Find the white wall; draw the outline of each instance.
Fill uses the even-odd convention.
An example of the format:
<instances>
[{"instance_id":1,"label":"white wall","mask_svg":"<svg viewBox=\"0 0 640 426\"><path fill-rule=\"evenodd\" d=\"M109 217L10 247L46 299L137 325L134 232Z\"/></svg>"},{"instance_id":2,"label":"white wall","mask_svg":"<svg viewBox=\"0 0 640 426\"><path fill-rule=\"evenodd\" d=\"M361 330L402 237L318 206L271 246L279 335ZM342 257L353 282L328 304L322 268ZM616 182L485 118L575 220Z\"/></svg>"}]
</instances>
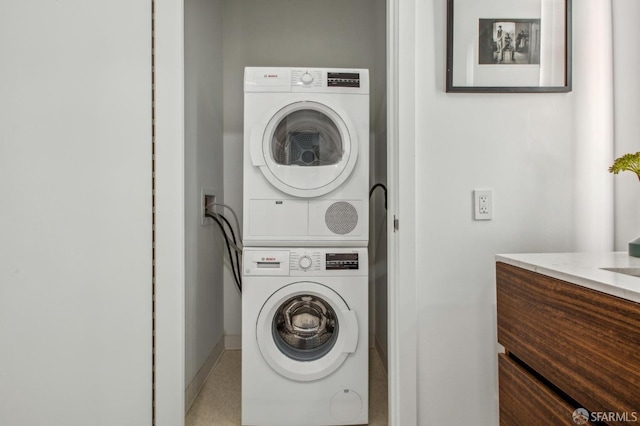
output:
<instances>
[{"instance_id":1,"label":"white wall","mask_svg":"<svg viewBox=\"0 0 640 426\"><path fill-rule=\"evenodd\" d=\"M640 121L637 116L640 109L640 81L637 76L640 68L640 49L624 47L634 40L640 18L640 3L636 0L613 0L613 33L615 114L615 157L640 151ZM615 177L615 220L616 228L615 233L616 249L626 251L628 242L640 236L640 184L635 174L626 172Z\"/></svg>"},{"instance_id":2,"label":"white wall","mask_svg":"<svg viewBox=\"0 0 640 426\"><path fill-rule=\"evenodd\" d=\"M0 140L0 425L150 425L152 412L152 305L151 60L151 3L117 0L108 2L86 1L1 2L0 11Z\"/></svg>"},{"instance_id":3,"label":"white wall","mask_svg":"<svg viewBox=\"0 0 640 426\"><path fill-rule=\"evenodd\" d=\"M611 180L605 167L612 144L610 103L611 83L599 62L610 56L610 50L598 38L607 39L606 4L598 0L574 0L574 91L566 94L445 94L446 1L416 1L415 13L404 19L415 19L414 69L405 69L401 80L415 81L415 100L400 100L401 106L415 111L415 141L399 141L401 153L404 145L415 150L415 213L415 247L418 317L418 416L420 425L467 424L497 425L497 360L494 257L495 253L606 250L612 249ZM493 189L494 201L494 220L481 222L472 220L472 189ZM577 198L586 182L593 184L593 202L584 210L585 201ZM597 228L589 228L595 219L599 220Z\"/></svg>"},{"instance_id":4,"label":"white wall","mask_svg":"<svg viewBox=\"0 0 640 426\"><path fill-rule=\"evenodd\" d=\"M243 74L245 66L292 66L366 68L371 70L372 89L371 102L371 124L373 129L379 116L385 90L384 35L384 1L358 0L330 0L320 3L305 1L274 0L262 1L240 0L225 0L223 15L224 41L224 158L225 166L224 177L225 201L242 213L242 174ZM225 334L236 336L241 334L240 297L232 281L230 273L227 267L225 278Z\"/></svg>"},{"instance_id":5,"label":"white wall","mask_svg":"<svg viewBox=\"0 0 640 426\"><path fill-rule=\"evenodd\" d=\"M576 249L593 252L614 250L614 211L613 176L607 172L614 156L613 95L612 12L610 1L590 0L588 1L574 1L574 106L573 110L574 134L574 155L575 207ZM593 200L597 200L595 208Z\"/></svg>"},{"instance_id":6,"label":"white wall","mask_svg":"<svg viewBox=\"0 0 640 426\"><path fill-rule=\"evenodd\" d=\"M228 254L223 249L223 239L219 228L209 220L210 225L201 226L200 194L203 187L209 190L216 196L216 202L224 203L223 189L222 102L222 2L218 0L188 0L184 2L185 36L185 243L185 386L190 385L209 357L223 337L224 322L223 289L223 258L228 259ZM200 377L193 385L197 388L204 377ZM203 371L201 375L206 376L207 371Z\"/></svg>"}]
</instances>

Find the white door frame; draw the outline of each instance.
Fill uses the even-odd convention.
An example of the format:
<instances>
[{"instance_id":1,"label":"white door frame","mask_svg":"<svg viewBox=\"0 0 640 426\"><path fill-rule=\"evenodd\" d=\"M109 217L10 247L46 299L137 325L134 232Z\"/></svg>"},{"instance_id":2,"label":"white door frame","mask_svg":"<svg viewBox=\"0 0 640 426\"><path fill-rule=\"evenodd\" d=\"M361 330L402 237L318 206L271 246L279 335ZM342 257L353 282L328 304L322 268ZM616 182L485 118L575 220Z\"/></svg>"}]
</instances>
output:
<instances>
[{"instance_id":1,"label":"white door frame","mask_svg":"<svg viewBox=\"0 0 640 426\"><path fill-rule=\"evenodd\" d=\"M155 426L183 426L185 418L185 227L184 207L185 193L184 180L185 173L184 150L185 133L184 118L184 0L154 1L155 17L155 121L155 260L155 339Z\"/></svg>"},{"instance_id":2,"label":"white door frame","mask_svg":"<svg viewBox=\"0 0 640 426\"><path fill-rule=\"evenodd\" d=\"M184 161L184 0L166 0L155 4L155 215L155 328L155 425L160 426L184 426L185 394L185 301ZM417 317L415 259L415 112L415 0L387 0L387 53L388 129L387 167L389 192L388 215L389 262L388 266L389 398L389 423L393 426L417 425ZM399 218L399 232L394 231L394 218Z\"/></svg>"},{"instance_id":3,"label":"white door frame","mask_svg":"<svg viewBox=\"0 0 640 426\"><path fill-rule=\"evenodd\" d=\"M387 109L388 113L387 152L387 181L389 189L387 221L388 243L388 336L389 424L394 426L417 425L417 314L415 264L416 231L415 212L415 60L415 0L387 0Z\"/></svg>"}]
</instances>

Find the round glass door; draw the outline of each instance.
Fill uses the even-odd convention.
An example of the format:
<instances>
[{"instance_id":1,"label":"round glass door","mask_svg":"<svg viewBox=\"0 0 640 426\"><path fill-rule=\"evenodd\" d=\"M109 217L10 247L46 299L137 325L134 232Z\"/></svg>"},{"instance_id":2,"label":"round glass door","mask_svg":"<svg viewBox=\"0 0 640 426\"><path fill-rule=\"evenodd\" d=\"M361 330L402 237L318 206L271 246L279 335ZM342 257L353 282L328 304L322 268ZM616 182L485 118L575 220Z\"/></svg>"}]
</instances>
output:
<instances>
[{"instance_id":1,"label":"round glass door","mask_svg":"<svg viewBox=\"0 0 640 426\"><path fill-rule=\"evenodd\" d=\"M274 317L272 334L276 345L284 355L299 361L310 361L318 359L327 354L335 344L338 334L338 321L335 311L328 302L317 296L303 294L293 297L284 302L276 312Z\"/></svg>"},{"instance_id":2,"label":"round glass door","mask_svg":"<svg viewBox=\"0 0 640 426\"><path fill-rule=\"evenodd\" d=\"M344 154L343 142L340 131L333 121L324 113L314 110L303 109L295 111L282 119L275 128L271 141L271 155L276 164L286 166L317 167L334 165L340 162Z\"/></svg>"},{"instance_id":3,"label":"round glass door","mask_svg":"<svg viewBox=\"0 0 640 426\"><path fill-rule=\"evenodd\" d=\"M355 351L358 340L358 324L355 313L349 309L344 300L333 290L325 285L313 282L297 282L283 287L271 295L260 310L256 326L256 335L259 349L264 359L274 371L283 376L298 381L311 381L327 376L341 366L348 354Z\"/></svg>"},{"instance_id":4,"label":"round glass door","mask_svg":"<svg viewBox=\"0 0 640 426\"><path fill-rule=\"evenodd\" d=\"M348 178L354 167L357 159L357 136L354 129L344 114L338 114L333 108L317 102L305 101L290 104L281 109L271 118L264 131L262 142L262 150L265 166L260 168L264 175L273 185L287 194L304 197L313 197L326 194L338 187Z\"/></svg>"}]
</instances>

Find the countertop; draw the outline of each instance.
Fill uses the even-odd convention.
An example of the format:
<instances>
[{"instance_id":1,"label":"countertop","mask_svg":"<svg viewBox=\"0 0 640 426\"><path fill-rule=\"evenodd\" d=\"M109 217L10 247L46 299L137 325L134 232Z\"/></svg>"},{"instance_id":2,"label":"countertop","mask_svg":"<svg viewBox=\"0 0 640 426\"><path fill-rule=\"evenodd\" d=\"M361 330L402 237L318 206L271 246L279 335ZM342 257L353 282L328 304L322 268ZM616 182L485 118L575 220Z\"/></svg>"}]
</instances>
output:
<instances>
[{"instance_id":1,"label":"countertop","mask_svg":"<svg viewBox=\"0 0 640 426\"><path fill-rule=\"evenodd\" d=\"M545 275L628 300L640 303L640 277L633 276L601 269L602 268L640 268L640 258L632 257L626 252L605 252L603 253L539 253L517 254L502 254L496 255L496 261L501 262Z\"/></svg>"}]
</instances>

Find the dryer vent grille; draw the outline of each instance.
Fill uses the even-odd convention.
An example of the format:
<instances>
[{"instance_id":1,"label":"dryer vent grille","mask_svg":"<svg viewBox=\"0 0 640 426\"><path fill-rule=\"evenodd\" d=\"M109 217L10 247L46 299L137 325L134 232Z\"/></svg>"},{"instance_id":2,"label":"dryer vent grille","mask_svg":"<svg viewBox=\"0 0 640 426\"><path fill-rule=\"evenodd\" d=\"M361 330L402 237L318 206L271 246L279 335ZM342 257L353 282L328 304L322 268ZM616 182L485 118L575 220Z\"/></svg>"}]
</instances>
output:
<instances>
[{"instance_id":1,"label":"dryer vent grille","mask_svg":"<svg viewBox=\"0 0 640 426\"><path fill-rule=\"evenodd\" d=\"M350 233L356 228L358 221L358 214L356 208L348 202L340 201L341 202L336 202L330 205L325 214L325 222L329 230L336 234L343 235Z\"/></svg>"}]
</instances>

